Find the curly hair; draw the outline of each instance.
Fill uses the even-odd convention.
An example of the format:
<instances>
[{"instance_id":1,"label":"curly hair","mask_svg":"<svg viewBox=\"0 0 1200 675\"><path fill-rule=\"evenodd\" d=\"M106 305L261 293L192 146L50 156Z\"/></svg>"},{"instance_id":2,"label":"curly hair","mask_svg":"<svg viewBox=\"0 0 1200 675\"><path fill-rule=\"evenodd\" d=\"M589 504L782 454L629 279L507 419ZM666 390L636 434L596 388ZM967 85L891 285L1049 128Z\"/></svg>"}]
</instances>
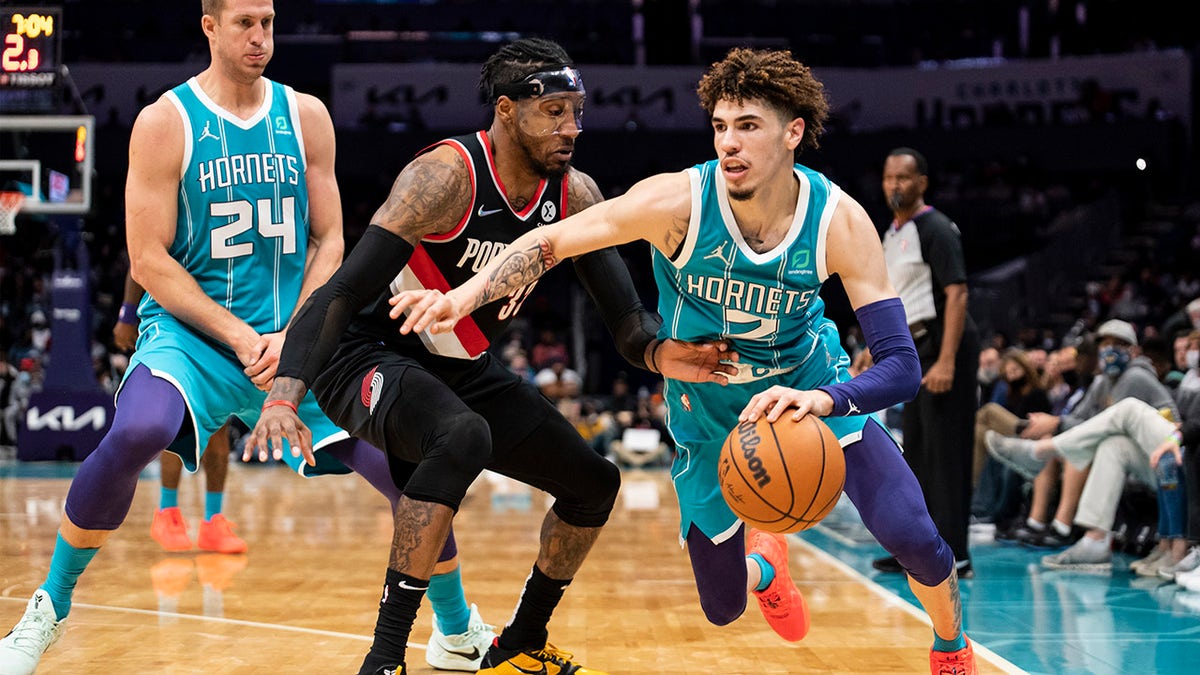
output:
<instances>
[{"instance_id":1,"label":"curly hair","mask_svg":"<svg viewBox=\"0 0 1200 675\"><path fill-rule=\"evenodd\" d=\"M572 66L573 62L563 47L552 41L539 38L521 38L502 47L484 62L480 72L479 88L489 104L494 104L498 97L493 92L494 86L515 83L534 73L551 68Z\"/></svg>"},{"instance_id":2,"label":"curly hair","mask_svg":"<svg viewBox=\"0 0 1200 675\"><path fill-rule=\"evenodd\" d=\"M829 114L829 103L825 96L823 84L815 78L809 68L793 58L789 50L754 50L746 48L733 48L723 60L712 65L699 82L697 89L701 107L711 116L718 102L722 100L733 101L740 105L750 100L761 101L794 119L798 117L805 120L805 131L798 150L819 148L819 137L824 131L824 123Z\"/></svg>"}]
</instances>

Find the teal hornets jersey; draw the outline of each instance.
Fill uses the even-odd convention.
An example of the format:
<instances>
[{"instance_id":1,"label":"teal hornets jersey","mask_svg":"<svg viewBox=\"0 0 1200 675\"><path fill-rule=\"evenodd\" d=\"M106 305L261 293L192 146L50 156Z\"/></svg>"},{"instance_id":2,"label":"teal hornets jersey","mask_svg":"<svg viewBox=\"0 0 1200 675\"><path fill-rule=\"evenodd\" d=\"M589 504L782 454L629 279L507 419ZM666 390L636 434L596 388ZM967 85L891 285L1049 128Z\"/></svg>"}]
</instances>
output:
<instances>
[{"instance_id":1,"label":"teal hornets jersey","mask_svg":"<svg viewBox=\"0 0 1200 675\"><path fill-rule=\"evenodd\" d=\"M724 439L737 425L738 416L753 395L777 385L806 390L849 379L850 360L841 345L837 326L825 317L819 287L828 276L825 260L825 244L829 226L842 192L823 175L797 164L794 168L799 190L794 219L780 244L760 254L748 246L733 216L723 176L715 160L690 168L692 207L686 238L673 260L654 250L653 267L659 294L658 311L665 319L657 337L693 341L727 338L740 359L728 386L667 380L664 392L667 426L677 446L671 473L680 507L680 542L693 524L716 544L724 541L738 532L739 522L724 500L717 479L718 460ZM824 418L844 447L860 439L867 416Z\"/></svg>"},{"instance_id":2,"label":"teal hornets jersey","mask_svg":"<svg viewBox=\"0 0 1200 675\"><path fill-rule=\"evenodd\" d=\"M735 382L747 382L789 371L816 354L825 305L817 293L828 274L825 267L825 242L827 229L842 192L822 174L797 164L794 169L800 188L794 220L783 241L770 251L759 253L750 248L740 232L729 205L725 182L716 160L690 168L693 207L687 235L673 261L655 250L652 263L659 292L658 310L665 319L659 337L690 341L729 338L741 361Z\"/></svg>"},{"instance_id":3,"label":"teal hornets jersey","mask_svg":"<svg viewBox=\"0 0 1200 675\"><path fill-rule=\"evenodd\" d=\"M295 94L291 88L268 80L262 108L247 120L240 119L213 103L193 78L164 94L182 116L185 137L175 237L169 251L210 297L262 334L276 332L286 327L298 300L305 267L309 228L304 146ZM167 311L146 293L139 308L143 332Z\"/></svg>"}]
</instances>

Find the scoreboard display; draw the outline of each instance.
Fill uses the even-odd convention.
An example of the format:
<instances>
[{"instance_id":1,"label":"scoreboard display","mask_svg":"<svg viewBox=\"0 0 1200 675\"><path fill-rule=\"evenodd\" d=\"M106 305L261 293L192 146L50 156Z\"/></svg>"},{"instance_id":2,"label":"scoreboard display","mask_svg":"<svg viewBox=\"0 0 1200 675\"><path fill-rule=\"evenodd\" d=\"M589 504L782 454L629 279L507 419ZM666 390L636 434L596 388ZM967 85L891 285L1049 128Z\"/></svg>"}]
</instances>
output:
<instances>
[{"instance_id":1,"label":"scoreboard display","mask_svg":"<svg viewBox=\"0 0 1200 675\"><path fill-rule=\"evenodd\" d=\"M0 114L41 114L54 112L61 95L64 78L61 65L62 7L18 7L0 6Z\"/></svg>"},{"instance_id":2,"label":"scoreboard display","mask_svg":"<svg viewBox=\"0 0 1200 675\"><path fill-rule=\"evenodd\" d=\"M0 46L0 88L13 89L50 89L58 84L61 53L62 17L60 7L0 7L0 34L2 38Z\"/></svg>"}]
</instances>

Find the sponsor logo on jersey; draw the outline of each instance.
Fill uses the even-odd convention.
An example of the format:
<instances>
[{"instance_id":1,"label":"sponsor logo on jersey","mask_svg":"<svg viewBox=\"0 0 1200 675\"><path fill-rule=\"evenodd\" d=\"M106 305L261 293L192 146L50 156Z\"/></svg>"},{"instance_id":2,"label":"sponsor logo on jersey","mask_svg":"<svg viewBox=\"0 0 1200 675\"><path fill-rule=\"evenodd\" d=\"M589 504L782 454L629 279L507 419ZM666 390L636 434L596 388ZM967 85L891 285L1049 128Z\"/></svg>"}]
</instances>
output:
<instances>
[{"instance_id":1,"label":"sponsor logo on jersey","mask_svg":"<svg viewBox=\"0 0 1200 675\"><path fill-rule=\"evenodd\" d=\"M281 135L293 135L289 128L288 121L285 116L276 116L274 125L276 132Z\"/></svg>"}]
</instances>

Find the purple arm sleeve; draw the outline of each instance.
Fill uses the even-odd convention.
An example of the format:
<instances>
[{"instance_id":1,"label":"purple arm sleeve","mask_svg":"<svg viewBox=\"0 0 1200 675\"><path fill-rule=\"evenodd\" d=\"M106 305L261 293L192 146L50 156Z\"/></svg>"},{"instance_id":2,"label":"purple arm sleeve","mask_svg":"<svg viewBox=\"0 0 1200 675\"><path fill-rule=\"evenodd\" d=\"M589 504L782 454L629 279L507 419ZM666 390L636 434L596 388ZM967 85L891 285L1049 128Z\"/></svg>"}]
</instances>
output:
<instances>
[{"instance_id":1,"label":"purple arm sleeve","mask_svg":"<svg viewBox=\"0 0 1200 675\"><path fill-rule=\"evenodd\" d=\"M912 399L919 390L921 378L921 365L908 326L903 306L899 298L889 298L860 307L855 312L875 364L849 381L818 387L833 398L834 406L830 416L842 416L874 412Z\"/></svg>"}]
</instances>

